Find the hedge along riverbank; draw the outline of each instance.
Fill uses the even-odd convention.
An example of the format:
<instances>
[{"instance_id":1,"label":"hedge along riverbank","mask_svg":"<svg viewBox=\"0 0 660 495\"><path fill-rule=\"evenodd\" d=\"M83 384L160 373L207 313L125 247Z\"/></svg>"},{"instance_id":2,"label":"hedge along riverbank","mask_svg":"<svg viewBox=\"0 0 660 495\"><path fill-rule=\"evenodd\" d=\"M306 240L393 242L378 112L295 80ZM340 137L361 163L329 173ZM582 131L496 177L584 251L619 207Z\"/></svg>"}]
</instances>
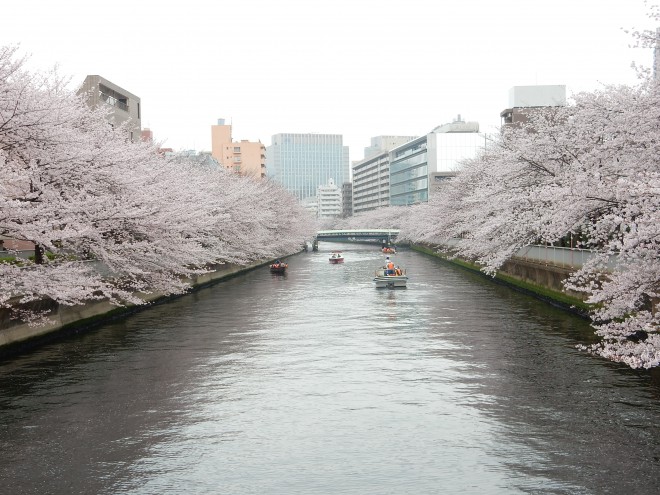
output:
<instances>
[{"instance_id":1,"label":"hedge along riverbank","mask_svg":"<svg viewBox=\"0 0 660 495\"><path fill-rule=\"evenodd\" d=\"M146 304L115 306L106 301L92 301L84 305L70 306L59 305L51 301L35 301L34 305L43 309L49 309L50 323L40 326L31 326L26 323L9 319L9 310L0 311L0 359L17 355L73 334L84 332L135 313L146 310L154 305L164 303L271 263L271 260L256 262L245 266L228 264L218 266L211 272L189 279L191 286L190 290L182 294L166 295L156 293L139 295Z\"/></svg>"}]
</instances>

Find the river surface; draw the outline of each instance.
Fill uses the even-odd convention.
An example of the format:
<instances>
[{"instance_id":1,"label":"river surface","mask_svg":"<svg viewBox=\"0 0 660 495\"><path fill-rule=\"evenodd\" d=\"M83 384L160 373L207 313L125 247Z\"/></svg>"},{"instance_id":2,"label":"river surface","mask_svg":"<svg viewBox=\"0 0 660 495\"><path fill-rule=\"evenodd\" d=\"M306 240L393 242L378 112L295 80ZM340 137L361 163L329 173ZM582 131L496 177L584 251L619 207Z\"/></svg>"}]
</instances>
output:
<instances>
[{"instance_id":1,"label":"river surface","mask_svg":"<svg viewBox=\"0 0 660 495\"><path fill-rule=\"evenodd\" d=\"M321 243L319 252L290 256L287 275L273 275L266 266L80 335L76 335L0 363L0 494L414 494L660 494L660 387L647 372L636 372L574 349L576 344L592 339L588 322L424 254L403 250L393 258L408 270L409 282L407 289L374 289L373 271L385 260L375 246ZM329 265L329 251L343 249L345 264Z\"/></svg>"}]
</instances>

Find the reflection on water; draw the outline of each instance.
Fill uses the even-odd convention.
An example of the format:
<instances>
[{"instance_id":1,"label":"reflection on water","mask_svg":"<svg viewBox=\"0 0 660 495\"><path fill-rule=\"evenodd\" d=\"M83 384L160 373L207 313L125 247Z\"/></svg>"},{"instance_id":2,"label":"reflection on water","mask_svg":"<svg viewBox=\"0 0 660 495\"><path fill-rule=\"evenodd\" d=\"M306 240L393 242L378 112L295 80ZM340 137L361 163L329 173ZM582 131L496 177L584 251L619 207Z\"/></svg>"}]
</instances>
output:
<instances>
[{"instance_id":1,"label":"reflection on water","mask_svg":"<svg viewBox=\"0 0 660 495\"><path fill-rule=\"evenodd\" d=\"M6 493L138 493L319 494L554 493L579 494L658 493L660 448L658 389L646 373L632 371L574 350L575 343L592 337L586 322L439 261L404 249L394 258L408 269L409 287L403 290L374 289L372 277L384 257L374 246L321 243L321 251L290 257L288 274L274 276L266 267L130 317L125 320L0 364L0 447L3 456L0 471ZM327 253L338 248L344 252L345 264L329 265Z\"/></svg>"}]
</instances>

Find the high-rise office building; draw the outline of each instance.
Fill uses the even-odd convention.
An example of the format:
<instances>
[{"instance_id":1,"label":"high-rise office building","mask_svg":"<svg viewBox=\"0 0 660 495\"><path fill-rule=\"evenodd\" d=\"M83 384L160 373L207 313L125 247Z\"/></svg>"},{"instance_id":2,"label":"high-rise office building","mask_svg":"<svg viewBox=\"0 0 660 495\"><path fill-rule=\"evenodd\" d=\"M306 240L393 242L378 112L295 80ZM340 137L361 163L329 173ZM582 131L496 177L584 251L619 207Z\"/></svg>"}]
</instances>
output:
<instances>
[{"instance_id":1,"label":"high-rise office building","mask_svg":"<svg viewBox=\"0 0 660 495\"><path fill-rule=\"evenodd\" d=\"M266 148L266 164L269 177L271 177L300 200L316 196L318 186L327 184L330 178L337 184L341 184L349 180L349 154L348 147L343 145L343 135L304 133L306 134L283 133L272 136L272 144Z\"/></svg>"}]
</instances>

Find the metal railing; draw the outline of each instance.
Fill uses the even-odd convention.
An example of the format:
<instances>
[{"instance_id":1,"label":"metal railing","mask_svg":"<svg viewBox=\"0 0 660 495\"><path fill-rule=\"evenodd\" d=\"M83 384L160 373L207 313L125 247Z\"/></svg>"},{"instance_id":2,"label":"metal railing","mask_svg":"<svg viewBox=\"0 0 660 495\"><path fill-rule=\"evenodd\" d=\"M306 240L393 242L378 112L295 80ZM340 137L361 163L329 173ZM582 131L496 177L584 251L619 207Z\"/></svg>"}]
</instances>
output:
<instances>
[{"instance_id":1,"label":"metal railing","mask_svg":"<svg viewBox=\"0 0 660 495\"><path fill-rule=\"evenodd\" d=\"M577 269L582 267L590 260L601 254L597 251L577 248L570 248L539 245L530 245L520 249L513 257L533 262L562 267L575 268ZM610 270L614 269L618 261L618 256L614 254L609 256L607 267Z\"/></svg>"},{"instance_id":2,"label":"metal railing","mask_svg":"<svg viewBox=\"0 0 660 495\"><path fill-rule=\"evenodd\" d=\"M594 258L601 253L595 250L549 246L545 245L528 245L520 249L512 258L535 263L538 263L560 267L578 269L584 266L586 262ZM611 270L615 268L618 261L618 257L615 253L609 256L607 264L607 268ZM447 247L454 247L459 243L460 239L451 239L446 242Z\"/></svg>"}]
</instances>

